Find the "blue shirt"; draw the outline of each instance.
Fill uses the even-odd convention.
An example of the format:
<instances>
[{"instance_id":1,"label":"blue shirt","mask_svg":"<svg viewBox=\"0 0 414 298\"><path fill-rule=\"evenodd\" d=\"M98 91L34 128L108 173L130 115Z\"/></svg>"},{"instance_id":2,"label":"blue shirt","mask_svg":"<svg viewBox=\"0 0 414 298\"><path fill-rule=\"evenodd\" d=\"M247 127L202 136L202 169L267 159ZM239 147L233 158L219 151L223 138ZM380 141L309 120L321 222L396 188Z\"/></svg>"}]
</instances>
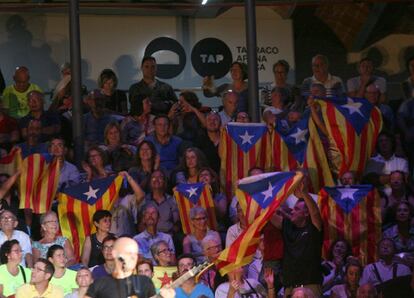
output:
<instances>
[{"instance_id":1,"label":"blue shirt","mask_svg":"<svg viewBox=\"0 0 414 298\"><path fill-rule=\"evenodd\" d=\"M181 138L175 136L171 136L169 140L166 144L160 144L156 138L154 134L149 136L144 139L153 143L160 157L160 167L166 169L164 170L170 171L177 167L179 158L180 148L182 142Z\"/></svg>"},{"instance_id":2,"label":"blue shirt","mask_svg":"<svg viewBox=\"0 0 414 298\"><path fill-rule=\"evenodd\" d=\"M69 186L72 186L80 183L80 174L76 166L66 161L65 160L62 167L60 170L60 175L59 179L58 190L61 191L65 188Z\"/></svg>"},{"instance_id":3,"label":"blue shirt","mask_svg":"<svg viewBox=\"0 0 414 298\"><path fill-rule=\"evenodd\" d=\"M161 240L165 241L174 254L175 254L175 250L171 235L161 232L157 232L154 236L149 233L145 230L144 231L134 237L133 239L137 242L139 249L140 254L142 254L144 258L148 259L153 260L153 257L150 250L151 246L155 243Z\"/></svg>"},{"instance_id":4,"label":"blue shirt","mask_svg":"<svg viewBox=\"0 0 414 298\"><path fill-rule=\"evenodd\" d=\"M27 128L31 120L35 120L36 119L40 121L41 123L42 128L46 128L54 126L60 126L60 121L59 117L57 113L47 111L43 111L40 117L38 118L33 117L31 113L30 113L23 117L19 120L19 125L20 129ZM40 137L40 141L45 142L49 140L54 135L50 135L42 133L41 133Z\"/></svg>"},{"instance_id":5,"label":"blue shirt","mask_svg":"<svg viewBox=\"0 0 414 298\"><path fill-rule=\"evenodd\" d=\"M44 154L48 153L48 144L46 143L40 143L34 146L30 146L27 142L23 142L23 143L16 144L21 150L21 154L23 159L27 157L32 154L39 153Z\"/></svg>"},{"instance_id":6,"label":"blue shirt","mask_svg":"<svg viewBox=\"0 0 414 298\"><path fill-rule=\"evenodd\" d=\"M210 288L205 285L201 283L198 283L193 290L190 295L186 294L180 287L176 288L176 298L197 298L203 295L210 298L214 298L214 295Z\"/></svg>"},{"instance_id":7,"label":"blue shirt","mask_svg":"<svg viewBox=\"0 0 414 298\"><path fill-rule=\"evenodd\" d=\"M116 122L116 119L111 116L112 115L106 114L102 115L101 117L97 118L90 112L83 115L83 129L86 141L95 144L104 144L104 131L106 126L111 122Z\"/></svg>"}]
</instances>

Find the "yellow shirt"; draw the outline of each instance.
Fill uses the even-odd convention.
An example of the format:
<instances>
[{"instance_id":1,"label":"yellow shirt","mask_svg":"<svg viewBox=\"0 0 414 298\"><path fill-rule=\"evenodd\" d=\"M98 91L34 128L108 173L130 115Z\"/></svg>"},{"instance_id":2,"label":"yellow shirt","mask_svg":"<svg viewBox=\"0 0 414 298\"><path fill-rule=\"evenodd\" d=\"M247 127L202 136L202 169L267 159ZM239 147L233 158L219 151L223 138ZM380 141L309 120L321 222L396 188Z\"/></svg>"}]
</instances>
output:
<instances>
[{"instance_id":1,"label":"yellow shirt","mask_svg":"<svg viewBox=\"0 0 414 298\"><path fill-rule=\"evenodd\" d=\"M36 297L49 298L62 298L64 297L63 293L63 289L57 286L55 286L49 283L49 285L45 292L41 294L38 293L34 285L28 284L26 284L17 289L16 293L15 298L32 298Z\"/></svg>"},{"instance_id":2,"label":"yellow shirt","mask_svg":"<svg viewBox=\"0 0 414 298\"><path fill-rule=\"evenodd\" d=\"M29 110L27 95L30 92L35 90L42 92L39 86L34 84L30 84L28 88L25 92L20 92L15 89L14 85L7 86L3 92L3 104L6 109L8 109L8 114L12 117L16 118L20 118L28 114Z\"/></svg>"}]
</instances>

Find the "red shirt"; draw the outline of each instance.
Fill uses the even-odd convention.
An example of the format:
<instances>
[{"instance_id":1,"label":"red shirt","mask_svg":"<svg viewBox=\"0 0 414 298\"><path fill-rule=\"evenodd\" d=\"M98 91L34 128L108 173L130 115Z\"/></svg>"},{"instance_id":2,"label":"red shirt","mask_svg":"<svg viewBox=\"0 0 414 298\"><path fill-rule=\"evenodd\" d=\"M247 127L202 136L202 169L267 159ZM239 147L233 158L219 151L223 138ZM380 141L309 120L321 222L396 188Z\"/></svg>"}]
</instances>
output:
<instances>
[{"instance_id":1,"label":"red shirt","mask_svg":"<svg viewBox=\"0 0 414 298\"><path fill-rule=\"evenodd\" d=\"M268 222L263 229L264 239L264 246L263 261L270 261L281 260L283 256L283 251L284 247L282 234L281 230L277 229L274 225Z\"/></svg>"}]
</instances>

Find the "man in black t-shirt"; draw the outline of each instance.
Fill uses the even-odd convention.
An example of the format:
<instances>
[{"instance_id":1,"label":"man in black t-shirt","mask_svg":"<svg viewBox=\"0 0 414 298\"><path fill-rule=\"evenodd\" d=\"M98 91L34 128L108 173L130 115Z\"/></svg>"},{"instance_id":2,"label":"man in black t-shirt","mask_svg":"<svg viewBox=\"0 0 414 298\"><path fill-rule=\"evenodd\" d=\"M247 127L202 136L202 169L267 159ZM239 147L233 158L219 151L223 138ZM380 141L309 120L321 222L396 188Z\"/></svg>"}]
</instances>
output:
<instances>
[{"instance_id":1,"label":"man in black t-shirt","mask_svg":"<svg viewBox=\"0 0 414 298\"><path fill-rule=\"evenodd\" d=\"M124 298L136 296L140 298L147 298L155 296L156 292L152 281L146 276L142 276L134 274L138 258L138 245L132 238L121 237L115 243L112 251L115 261L115 269L111 276L104 277L97 280L90 286L85 297L96 298L111 298L115 297L120 298ZM161 295L166 298L174 297L174 290L170 289L161 289Z\"/></svg>"},{"instance_id":2,"label":"man in black t-shirt","mask_svg":"<svg viewBox=\"0 0 414 298\"><path fill-rule=\"evenodd\" d=\"M283 284L285 287L284 297L289 297L292 293L293 288L304 287L312 290L316 297L321 297L321 290L322 277L321 266L321 254L323 238L322 227L322 220L317 206L315 202L304 187L305 183L305 178L294 192L295 196L299 199L294 206L288 218L283 218L278 215L273 216L272 223L277 227L282 230L284 244L283 265Z\"/></svg>"}]
</instances>

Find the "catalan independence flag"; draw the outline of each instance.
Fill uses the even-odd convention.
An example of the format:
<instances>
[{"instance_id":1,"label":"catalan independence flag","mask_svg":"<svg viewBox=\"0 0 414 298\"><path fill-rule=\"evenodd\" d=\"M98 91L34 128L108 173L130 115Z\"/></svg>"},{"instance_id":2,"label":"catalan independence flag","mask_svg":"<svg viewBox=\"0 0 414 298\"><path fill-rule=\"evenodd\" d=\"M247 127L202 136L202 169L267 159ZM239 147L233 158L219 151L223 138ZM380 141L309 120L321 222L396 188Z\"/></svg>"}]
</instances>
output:
<instances>
[{"instance_id":1,"label":"catalan independence flag","mask_svg":"<svg viewBox=\"0 0 414 298\"><path fill-rule=\"evenodd\" d=\"M11 176L17 172L17 170L21 168L22 159L21 154L21 149L18 147L14 147L9 153L9 154L5 156L0 159L0 173L5 173Z\"/></svg>"},{"instance_id":2,"label":"catalan independence flag","mask_svg":"<svg viewBox=\"0 0 414 298\"><path fill-rule=\"evenodd\" d=\"M215 213L215 207L210 186L203 183L191 183L189 184L178 184L174 189L174 196L176 200L178 207L183 230L184 234L189 234L193 232L193 228L190 219L190 211L192 207L197 206L203 207L207 211L208 217L208 224L209 228L213 230L217 230L217 223Z\"/></svg>"},{"instance_id":3,"label":"catalan independence flag","mask_svg":"<svg viewBox=\"0 0 414 298\"><path fill-rule=\"evenodd\" d=\"M54 159L48 154L42 154L37 153L27 156L22 162L21 169L21 173L19 181L19 196L20 200L19 209L31 209L36 214L41 214L49 211L56 195L60 174L60 165L59 161Z\"/></svg>"},{"instance_id":4,"label":"catalan independence flag","mask_svg":"<svg viewBox=\"0 0 414 298\"><path fill-rule=\"evenodd\" d=\"M378 135L382 128L382 118L380 110L365 99L361 98L356 98L346 97L344 98L334 98L318 99L316 102L321 106L321 113L330 137L333 141L341 154L342 160L338 175L340 176L348 171L354 171L357 175L361 175L365 167L367 161L375 151L375 147Z\"/></svg>"},{"instance_id":5,"label":"catalan independence flag","mask_svg":"<svg viewBox=\"0 0 414 298\"><path fill-rule=\"evenodd\" d=\"M216 261L216 265L222 275L226 274L234 269L244 265L250 263L256 251L260 238L260 231L270 219L272 215L276 210L294 190L303 177L302 173L298 172L272 172L248 177L240 180L236 192L237 198L243 210L247 220L247 227L231 245L221 252Z\"/></svg>"},{"instance_id":6,"label":"catalan independence flag","mask_svg":"<svg viewBox=\"0 0 414 298\"><path fill-rule=\"evenodd\" d=\"M98 210L110 210L118 197L119 190L123 181L123 177L119 175L117 176L110 176L105 178L92 180L90 183L83 183L65 188L63 192L59 193L58 200L58 210L60 225L63 236L67 237L72 243L74 247L75 255L79 258L86 235L87 236L94 232L95 227L92 223L92 215Z\"/></svg>"},{"instance_id":7,"label":"catalan independence flag","mask_svg":"<svg viewBox=\"0 0 414 298\"><path fill-rule=\"evenodd\" d=\"M330 247L335 240L340 239L345 239L351 244L353 255L360 256L361 262L364 264L375 262L377 252L376 245L381 238L381 210L380 199L378 193L372 185L354 185L347 187L324 187L319 194L319 206L324 225L324 233L323 252L326 257Z\"/></svg>"},{"instance_id":8,"label":"catalan independence flag","mask_svg":"<svg viewBox=\"0 0 414 298\"><path fill-rule=\"evenodd\" d=\"M221 161L220 178L222 189L224 190L228 200L232 200L231 199L235 190L235 183L240 179L246 177L250 168L257 166L264 167L267 153L270 150L266 125L262 123L239 123L231 122L222 130L219 148L219 154Z\"/></svg>"}]
</instances>

